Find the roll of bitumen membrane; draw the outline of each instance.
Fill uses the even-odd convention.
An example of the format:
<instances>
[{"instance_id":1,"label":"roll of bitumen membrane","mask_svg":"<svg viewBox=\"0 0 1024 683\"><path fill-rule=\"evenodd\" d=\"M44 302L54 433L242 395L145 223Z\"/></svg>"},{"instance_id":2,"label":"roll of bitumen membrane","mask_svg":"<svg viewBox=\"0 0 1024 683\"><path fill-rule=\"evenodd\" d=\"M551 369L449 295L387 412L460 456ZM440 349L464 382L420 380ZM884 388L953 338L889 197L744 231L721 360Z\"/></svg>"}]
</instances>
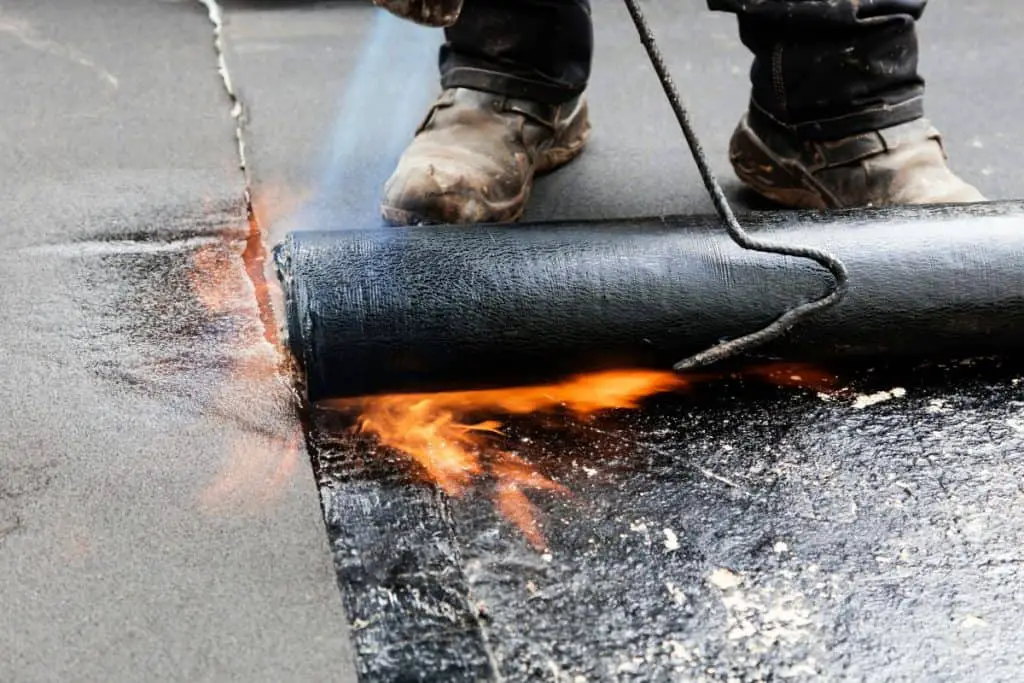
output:
<instances>
[{"instance_id":1,"label":"roll of bitumen membrane","mask_svg":"<svg viewBox=\"0 0 1024 683\"><path fill-rule=\"evenodd\" d=\"M670 369L673 363L718 342L760 329L792 306L823 296L835 282L830 274L812 261L744 250L733 243L715 216L677 216L656 218L498 225L446 226L293 232L274 252L285 295L290 346L304 373L307 399L535 384L582 372L631 367ZM1004 201L959 206L926 206L828 212L762 212L740 218L748 232L773 241L826 248L842 260L850 273L846 298L751 353L757 357L813 362L860 356L954 357L1011 354L1024 347L1024 202Z\"/></svg>"}]
</instances>

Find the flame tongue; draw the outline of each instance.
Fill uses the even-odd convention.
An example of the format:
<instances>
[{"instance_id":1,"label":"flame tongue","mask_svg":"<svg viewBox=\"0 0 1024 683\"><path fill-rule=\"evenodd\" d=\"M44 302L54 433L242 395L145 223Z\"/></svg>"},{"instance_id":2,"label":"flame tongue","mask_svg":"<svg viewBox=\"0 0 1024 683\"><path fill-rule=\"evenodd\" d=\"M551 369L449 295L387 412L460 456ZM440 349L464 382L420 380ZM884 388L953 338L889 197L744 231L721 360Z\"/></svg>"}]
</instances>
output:
<instances>
[{"instance_id":1,"label":"flame tongue","mask_svg":"<svg viewBox=\"0 0 1024 683\"><path fill-rule=\"evenodd\" d=\"M469 421L469 416L488 414L516 415L567 411L577 416L584 416L608 409L636 408L641 400L655 394L683 388L687 382L676 373L660 371L628 370L581 375L556 384L497 389L445 392L430 394L399 394L330 401L324 405L338 409L359 411L359 431L375 435L381 444L395 449L419 464L426 476L450 495L460 495L477 479L488 475L494 480L495 502L499 510L518 526L535 547L542 548L546 542L540 531L534 507L525 494L527 489L566 493L564 487L540 474L523 459L494 445L496 439L504 436L497 420Z\"/></svg>"},{"instance_id":2,"label":"flame tongue","mask_svg":"<svg viewBox=\"0 0 1024 683\"><path fill-rule=\"evenodd\" d=\"M502 424L493 417L564 411L581 418L607 409L637 409L641 400L657 394L681 390L696 382L709 381L715 376L690 375L685 378L670 371L622 370L580 375L563 382L544 385L482 390L388 395L326 401L325 407L357 412L359 431L374 435L381 444L394 449L419 464L426 476L450 495L460 495L478 479L492 479L495 505L503 515L518 526L528 540L540 550L546 546L534 505L525 494L527 490L567 493L565 487L541 474L521 457L501 447ZM822 392L835 393L835 376L803 364L779 363L751 368L740 374L780 386L809 388Z\"/></svg>"},{"instance_id":3,"label":"flame tongue","mask_svg":"<svg viewBox=\"0 0 1024 683\"><path fill-rule=\"evenodd\" d=\"M423 467L430 478L449 494L460 494L474 477L481 474L482 467L474 452L477 441L474 431L489 431L497 428L498 423L481 423L473 426L458 423L453 412L445 409L426 398L404 397L382 397L368 400L359 422L359 430L377 435L381 442L410 456Z\"/></svg>"},{"instance_id":4,"label":"flame tongue","mask_svg":"<svg viewBox=\"0 0 1024 683\"><path fill-rule=\"evenodd\" d=\"M500 460L492 466L492 471L496 478L495 493L495 502L500 512L517 525L535 548L542 549L546 546L546 541L540 529L534 507L525 494L524 487L563 494L568 492L563 486L544 477L534 470L528 463L511 453L503 452Z\"/></svg>"}]
</instances>

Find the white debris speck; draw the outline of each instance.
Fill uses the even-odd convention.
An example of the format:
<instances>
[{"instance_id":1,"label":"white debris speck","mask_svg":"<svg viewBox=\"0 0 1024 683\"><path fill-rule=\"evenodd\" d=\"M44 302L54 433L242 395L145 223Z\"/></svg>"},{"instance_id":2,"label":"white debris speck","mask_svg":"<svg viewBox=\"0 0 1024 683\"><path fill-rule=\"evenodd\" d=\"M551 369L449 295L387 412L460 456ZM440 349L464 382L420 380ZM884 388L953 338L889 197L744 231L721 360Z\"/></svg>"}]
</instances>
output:
<instances>
[{"instance_id":1,"label":"white debris speck","mask_svg":"<svg viewBox=\"0 0 1024 683\"><path fill-rule=\"evenodd\" d=\"M1011 379L1011 384L1012 386L1016 386L1021 383L1024 379L1020 378L1015 378Z\"/></svg>"},{"instance_id":2,"label":"white debris speck","mask_svg":"<svg viewBox=\"0 0 1024 683\"><path fill-rule=\"evenodd\" d=\"M718 628L717 639L724 649L716 658L723 656L738 669L755 670L765 662L764 657L770 653L773 674L780 680L819 680L821 667L819 663L826 650L817 628L813 612L808 606L808 597L793 584L800 577L810 578L812 564L807 567L779 569L774 572L761 568L746 575L723 567L714 570L706 577L707 585L715 592L725 613L725 619ZM816 598L833 595L834 586L829 577L811 580ZM705 666L703 648L692 651L698 666ZM773 546L776 552L789 545L778 539ZM736 681L740 678L728 677L721 680ZM698 675L689 680L706 680Z\"/></svg>"},{"instance_id":3,"label":"white debris speck","mask_svg":"<svg viewBox=\"0 0 1024 683\"><path fill-rule=\"evenodd\" d=\"M531 580L526 583L526 588L528 592L532 595L536 595L538 591L537 585Z\"/></svg>"},{"instance_id":4,"label":"white debris speck","mask_svg":"<svg viewBox=\"0 0 1024 683\"><path fill-rule=\"evenodd\" d=\"M546 663L549 670L553 677L552 680L557 681L560 683L566 683L570 680L568 676L555 661L548 659Z\"/></svg>"},{"instance_id":5,"label":"white debris speck","mask_svg":"<svg viewBox=\"0 0 1024 683\"><path fill-rule=\"evenodd\" d=\"M1024 420L1017 418L1010 418L1006 420L1006 424L1012 429L1017 432L1024 433Z\"/></svg>"},{"instance_id":6,"label":"white debris speck","mask_svg":"<svg viewBox=\"0 0 1024 683\"><path fill-rule=\"evenodd\" d=\"M667 551L675 551L680 547L676 533L671 528L665 528L663 531L665 538L664 544Z\"/></svg>"},{"instance_id":7,"label":"white debris speck","mask_svg":"<svg viewBox=\"0 0 1024 683\"><path fill-rule=\"evenodd\" d=\"M541 555L541 559L545 562L549 563L553 560L553 556L549 553L545 553Z\"/></svg>"},{"instance_id":8,"label":"white debris speck","mask_svg":"<svg viewBox=\"0 0 1024 683\"><path fill-rule=\"evenodd\" d=\"M674 640L668 640L663 643L663 650L667 651L671 660L675 662L684 662L692 664L696 661L692 653L688 650L684 644Z\"/></svg>"},{"instance_id":9,"label":"white debris speck","mask_svg":"<svg viewBox=\"0 0 1024 683\"><path fill-rule=\"evenodd\" d=\"M734 626L727 634L727 638L732 641L747 639L756 634L757 630L753 623L747 621L743 621Z\"/></svg>"},{"instance_id":10,"label":"white debris speck","mask_svg":"<svg viewBox=\"0 0 1024 683\"><path fill-rule=\"evenodd\" d=\"M710 583L722 590L728 590L738 587L742 582L741 576L725 568L719 568L712 572L709 578Z\"/></svg>"},{"instance_id":11,"label":"white debris speck","mask_svg":"<svg viewBox=\"0 0 1024 683\"><path fill-rule=\"evenodd\" d=\"M733 450L733 446L732 446L728 444L722 444L722 449L727 452L729 452Z\"/></svg>"},{"instance_id":12,"label":"white debris speck","mask_svg":"<svg viewBox=\"0 0 1024 683\"><path fill-rule=\"evenodd\" d=\"M595 476L597 473L597 469L584 466L582 468L588 478Z\"/></svg>"},{"instance_id":13,"label":"white debris speck","mask_svg":"<svg viewBox=\"0 0 1024 683\"><path fill-rule=\"evenodd\" d=\"M948 412L949 410L945 399L938 398L931 400L926 408L926 412L933 413L939 413Z\"/></svg>"},{"instance_id":14,"label":"white debris speck","mask_svg":"<svg viewBox=\"0 0 1024 683\"><path fill-rule=\"evenodd\" d=\"M666 588L673 602L678 605L683 605L688 601L684 591L671 582L666 582Z\"/></svg>"},{"instance_id":15,"label":"white debris speck","mask_svg":"<svg viewBox=\"0 0 1024 683\"><path fill-rule=\"evenodd\" d=\"M812 661L796 649L792 649L812 636L810 611L806 607L806 599L802 594L773 587L745 589L739 585L739 578L730 572L719 576L720 581L729 588L723 591L721 601L727 612L725 638L748 653L757 656L770 652L787 653L791 658L804 661L792 661L789 666L811 665Z\"/></svg>"},{"instance_id":16,"label":"white debris speck","mask_svg":"<svg viewBox=\"0 0 1024 683\"><path fill-rule=\"evenodd\" d=\"M971 140L970 144L972 148L980 149L984 147L983 141L980 138L976 137Z\"/></svg>"},{"instance_id":17,"label":"white debris speck","mask_svg":"<svg viewBox=\"0 0 1024 683\"><path fill-rule=\"evenodd\" d=\"M896 398L900 398L906 395L906 390L901 387L896 387L890 390L877 392L869 395L861 394L857 396L852 406L855 409L860 409Z\"/></svg>"},{"instance_id":18,"label":"white debris speck","mask_svg":"<svg viewBox=\"0 0 1024 683\"><path fill-rule=\"evenodd\" d=\"M647 533L648 529L646 523L642 522L635 522L630 524L630 530L637 533Z\"/></svg>"},{"instance_id":19,"label":"white debris speck","mask_svg":"<svg viewBox=\"0 0 1024 683\"><path fill-rule=\"evenodd\" d=\"M982 175L986 176L990 176L994 173L994 169L991 167L984 167L981 171Z\"/></svg>"},{"instance_id":20,"label":"white debris speck","mask_svg":"<svg viewBox=\"0 0 1024 683\"><path fill-rule=\"evenodd\" d=\"M785 553L789 551L789 547L787 543L783 541L779 541L774 544L773 549L776 554L781 554Z\"/></svg>"},{"instance_id":21,"label":"white debris speck","mask_svg":"<svg viewBox=\"0 0 1024 683\"><path fill-rule=\"evenodd\" d=\"M983 627L988 626L988 622L982 618L974 615L966 616L961 623L961 627L967 629Z\"/></svg>"},{"instance_id":22,"label":"white debris speck","mask_svg":"<svg viewBox=\"0 0 1024 683\"><path fill-rule=\"evenodd\" d=\"M640 673L642 664L644 664L644 659L641 657L632 657L634 658L624 660L616 667L615 672L617 674L627 673L636 674Z\"/></svg>"}]
</instances>

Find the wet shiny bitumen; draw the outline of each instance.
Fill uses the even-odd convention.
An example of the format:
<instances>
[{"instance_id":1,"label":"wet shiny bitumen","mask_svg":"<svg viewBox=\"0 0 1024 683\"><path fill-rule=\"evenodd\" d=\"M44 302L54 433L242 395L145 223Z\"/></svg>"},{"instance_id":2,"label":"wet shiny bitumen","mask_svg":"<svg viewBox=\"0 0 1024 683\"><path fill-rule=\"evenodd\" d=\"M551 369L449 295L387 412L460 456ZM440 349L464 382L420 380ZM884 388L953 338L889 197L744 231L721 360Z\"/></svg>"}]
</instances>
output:
<instances>
[{"instance_id":1,"label":"wet shiny bitumen","mask_svg":"<svg viewBox=\"0 0 1024 683\"><path fill-rule=\"evenodd\" d=\"M774 388L756 381L722 380L676 396L656 397L639 412L617 411L584 423L557 417L512 420L509 439L520 455L570 489L571 496L530 495L542 510L548 552L537 552L494 508L485 485L465 498L447 500L416 481L416 471L347 433L343 415L315 415L311 441L342 588L366 680L430 680L426 672L447 669L450 680L477 680L492 660L506 680L1012 680L1024 662L1024 641L1016 625L1020 601L1020 550L1024 537L1020 453L1024 444L1024 366L990 358L917 367L849 367L839 374L849 393L829 398L812 389Z\"/></svg>"}]
</instances>

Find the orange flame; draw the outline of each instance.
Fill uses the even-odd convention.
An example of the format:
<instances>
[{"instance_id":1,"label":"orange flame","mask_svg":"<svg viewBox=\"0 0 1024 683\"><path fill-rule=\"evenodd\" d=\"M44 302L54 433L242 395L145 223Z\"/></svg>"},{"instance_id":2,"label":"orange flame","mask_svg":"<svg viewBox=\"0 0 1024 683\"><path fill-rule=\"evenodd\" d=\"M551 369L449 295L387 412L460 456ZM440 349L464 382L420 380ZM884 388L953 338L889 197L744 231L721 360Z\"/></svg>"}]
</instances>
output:
<instances>
[{"instance_id":1,"label":"orange flame","mask_svg":"<svg viewBox=\"0 0 1024 683\"><path fill-rule=\"evenodd\" d=\"M542 549L546 546L546 541L540 529L534 507L525 494L523 488L553 491L557 493L567 493L565 488L539 474L526 462L513 454L502 452L502 460L491 467L497 481L495 495L495 501L499 511L520 528L526 537L535 548Z\"/></svg>"},{"instance_id":2,"label":"orange flame","mask_svg":"<svg viewBox=\"0 0 1024 683\"><path fill-rule=\"evenodd\" d=\"M429 394L398 394L326 401L325 407L359 412L358 430L375 435L381 444L395 449L415 461L430 479L450 495L461 495L476 479L489 474L495 481L495 502L500 511L518 526L535 547L542 548L547 544L540 530L535 508L523 491L530 489L566 493L564 487L539 473L523 459L502 449L489 449L489 439L502 435L501 423L493 419L476 422L466 421L467 416L486 414L520 415L565 410L578 417L586 417L603 410L638 408L641 400L656 394L685 388L687 380L673 372L639 370L620 370L581 375L556 384L495 389L444 392Z\"/></svg>"}]
</instances>

